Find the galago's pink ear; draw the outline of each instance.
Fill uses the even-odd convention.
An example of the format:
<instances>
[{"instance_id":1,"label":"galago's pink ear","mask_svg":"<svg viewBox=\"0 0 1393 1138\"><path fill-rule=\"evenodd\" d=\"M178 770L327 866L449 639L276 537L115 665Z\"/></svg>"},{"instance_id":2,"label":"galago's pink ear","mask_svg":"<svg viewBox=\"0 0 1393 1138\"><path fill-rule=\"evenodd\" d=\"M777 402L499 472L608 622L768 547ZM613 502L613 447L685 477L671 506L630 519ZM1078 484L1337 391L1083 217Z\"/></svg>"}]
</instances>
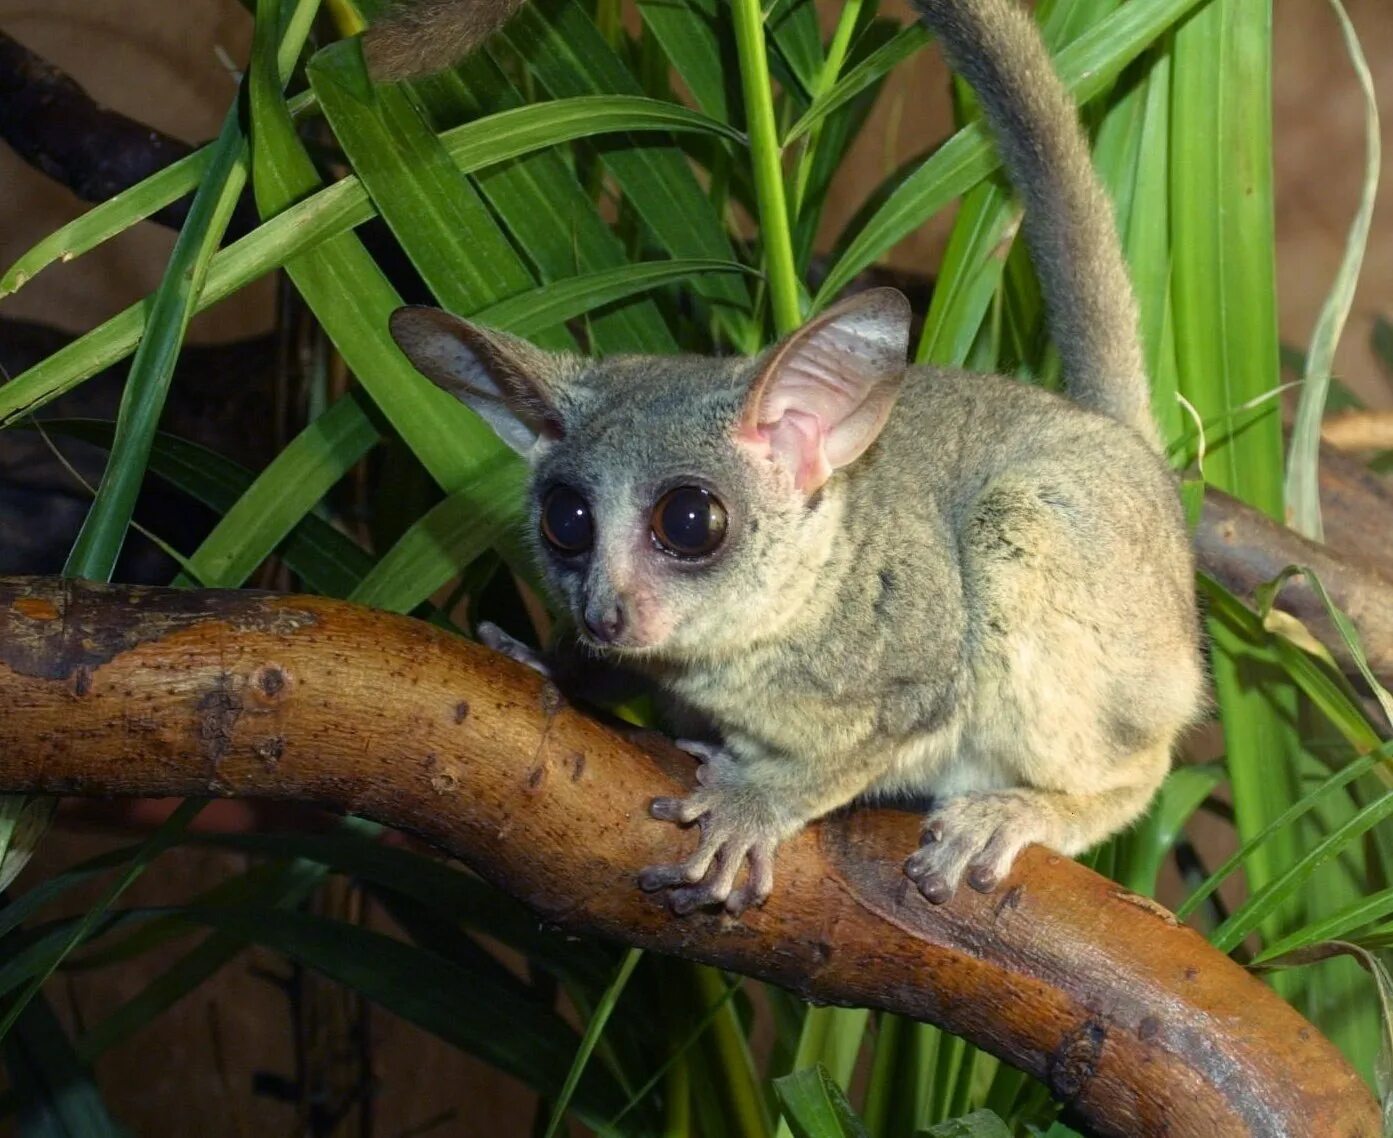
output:
<instances>
[{"instance_id":1,"label":"galago's pink ear","mask_svg":"<svg viewBox=\"0 0 1393 1138\"><path fill-rule=\"evenodd\" d=\"M752 384L737 439L790 471L796 486L809 495L822 486L834 471L855 461L878 436L897 397L905 374L911 314L908 301L897 289L879 288L860 293L834 306L785 339L772 352Z\"/></svg>"}]
</instances>

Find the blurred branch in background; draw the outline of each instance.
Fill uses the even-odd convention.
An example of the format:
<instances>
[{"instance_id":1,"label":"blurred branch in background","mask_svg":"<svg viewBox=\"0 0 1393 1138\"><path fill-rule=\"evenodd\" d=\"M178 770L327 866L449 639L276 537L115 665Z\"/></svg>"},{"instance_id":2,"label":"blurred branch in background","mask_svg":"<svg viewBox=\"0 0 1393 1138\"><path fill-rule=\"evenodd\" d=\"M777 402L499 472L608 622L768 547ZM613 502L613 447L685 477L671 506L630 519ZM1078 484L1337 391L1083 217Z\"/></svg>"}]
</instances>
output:
<instances>
[{"instance_id":1,"label":"blurred branch in background","mask_svg":"<svg viewBox=\"0 0 1393 1138\"><path fill-rule=\"evenodd\" d=\"M126 190L175 161L194 153L195 147L96 103L76 81L52 64L0 30L0 137L28 163L44 172L85 202L100 203ZM249 194L244 195L227 229L231 239L252 230L259 220ZM151 219L175 229L182 227L193 199L191 194L157 211Z\"/></svg>"}]
</instances>

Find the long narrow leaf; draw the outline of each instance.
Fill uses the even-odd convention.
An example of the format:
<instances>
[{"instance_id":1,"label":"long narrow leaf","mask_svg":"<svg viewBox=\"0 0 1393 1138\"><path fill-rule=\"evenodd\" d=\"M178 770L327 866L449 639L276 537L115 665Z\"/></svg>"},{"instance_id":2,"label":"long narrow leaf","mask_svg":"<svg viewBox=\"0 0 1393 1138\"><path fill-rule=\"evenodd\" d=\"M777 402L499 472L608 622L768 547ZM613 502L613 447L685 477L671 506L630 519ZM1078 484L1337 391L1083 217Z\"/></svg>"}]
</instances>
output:
<instances>
[{"instance_id":1,"label":"long narrow leaf","mask_svg":"<svg viewBox=\"0 0 1393 1138\"><path fill-rule=\"evenodd\" d=\"M1393 817L1393 791L1389 791L1365 807L1303 855L1281 869L1255 893L1216 930L1212 939L1215 946L1229 952L1274 912L1321 866L1389 817Z\"/></svg>"},{"instance_id":2,"label":"long narrow leaf","mask_svg":"<svg viewBox=\"0 0 1393 1138\"><path fill-rule=\"evenodd\" d=\"M612 973L614 956L597 944L576 941L538 924L534 916L521 904L478 879L443 862L377 842L375 833L360 834L350 831L325 834L203 833L189 835L186 843L235 850L255 857L298 859L390 889L421 903L435 912L506 945L563 979L591 988L602 988Z\"/></svg>"},{"instance_id":3,"label":"long narrow leaf","mask_svg":"<svg viewBox=\"0 0 1393 1138\"><path fill-rule=\"evenodd\" d=\"M0 278L0 298L17 291L43 269L55 263L72 261L197 189L207 172L214 155L215 142L205 145L87 211L42 239L18 259ZM291 114L298 114L314 101L307 91L290 99Z\"/></svg>"},{"instance_id":4,"label":"long narrow leaf","mask_svg":"<svg viewBox=\"0 0 1393 1138\"><path fill-rule=\"evenodd\" d=\"M124 1138L127 1132L113 1119L88 1070L82 1064L47 1001L38 998L29 1005L4 1044L3 1058L18 1100L18 1133L25 1138Z\"/></svg>"},{"instance_id":5,"label":"long narrow leaf","mask_svg":"<svg viewBox=\"0 0 1393 1138\"><path fill-rule=\"evenodd\" d=\"M206 586L230 588L242 585L262 561L274 551L348 470L379 440L379 429L361 393L348 393L307 426L287 445L225 512L223 517L189 559L195 574Z\"/></svg>"},{"instance_id":6,"label":"long narrow leaf","mask_svg":"<svg viewBox=\"0 0 1393 1138\"><path fill-rule=\"evenodd\" d=\"M1172 308L1168 186L1170 155L1171 52L1164 43L1152 53L1144 83L1144 104L1129 216L1124 233L1124 244L1137 293L1143 346L1152 388L1152 409L1164 440L1178 440L1186 426L1179 399Z\"/></svg>"},{"instance_id":7,"label":"long narrow leaf","mask_svg":"<svg viewBox=\"0 0 1393 1138\"><path fill-rule=\"evenodd\" d=\"M1253 850L1314 808L1321 799L1346 787L1356 779L1375 770L1381 764L1387 764L1393 757L1393 743L1370 755L1355 761L1330 776L1326 781L1293 804L1281 815L1273 819L1260 831L1245 841L1243 845L1208 877L1202 885L1194 890L1176 910L1177 916L1186 917L1214 892L1225 879L1251 856Z\"/></svg>"},{"instance_id":8,"label":"long narrow leaf","mask_svg":"<svg viewBox=\"0 0 1393 1138\"><path fill-rule=\"evenodd\" d=\"M248 154L236 104L228 113L199 188L157 290L122 394L116 433L102 478L65 567L65 574L105 581L111 576L123 545L148 460L150 448L173 376L174 367L212 259L247 180ZM318 0L299 0L275 55L282 83L298 55L318 6Z\"/></svg>"},{"instance_id":9,"label":"long narrow leaf","mask_svg":"<svg viewBox=\"0 0 1393 1138\"><path fill-rule=\"evenodd\" d=\"M82 214L71 222L48 235L15 261L0 279L0 298L16 292L44 268L54 263L72 260L195 190L207 174L214 159L217 143L200 148Z\"/></svg>"},{"instance_id":10,"label":"long narrow leaf","mask_svg":"<svg viewBox=\"0 0 1393 1138\"><path fill-rule=\"evenodd\" d=\"M475 184L545 283L626 266L629 260L624 244L604 217L560 152L546 149L497 164L473 174ZM500 68L484 53L476 53L451 72L415 82L411 87L438 126L478 119L491 112L523 106L523 98ZM603 353L628 352L672 353L678 345L655 301L636 296L592 315L585 321L590 347Z\"/></svg>"},{"instance_id":11,"label":"long narrow leaf","mask_svg":"<svg viewBox=\"0 0 1393 1138\"><path fill-rule=\"evenodd\" d=\"M226 966L252 942L234 930L220 929L209 935L89 1030L78 1042L78 1052L85 1061L92 1062L104 1052L124 1042ZM257 866L242 879L250 887L243 902L260 910L295 909L327 878L328 868L320 862L296 857L280 867ZM336 833L327 837L344 839L351 835L370 840L380 832L379 825L352 817L341 820ZM203 895L234 892L217 887Z\"/></svg>"},{"instance_id":12,"label":"long narrow leaf","mask_svg":"<svg viewBox=\"0 0 1393 1138\"><path fill-rule=\"evenodd\" d=\"M627 951L613 980L607 988L589 1021L560 1093L557 1097L543 1138L553 1138L562 1124L577 1086L581 1078L619 999L622 995L634 970L644 955L642 949L632 948Z\"/></svg>"},{"instance_id":13,"label":"long narrow leaf","mask_svg":"<svg viewBox=\"0 0 1393 1138\"><path fill-rule=\"evenodd\" d=\"M337 43L318 52L308 67L309 78L333 129L383 217L433 294L445 308L468 316L480 307L532 288L535 279L468 180L457 170L443 144L401 88L371 86L364 67L358 40ZM565 329L546 329L552 336L540 338L545 347L575 347Z\"/></svg>"},{"instance_id":14,"label":"long narrow leaf","mask_svg":"<svg viewBox=\"0 0 1393 1138\"><path fill-rule=\"evenodd\" d=\"M140 851L125 867L117 878L104 892L101 898L64 932L56 950L44 956L40 967L34 974L25 990L10 1003L0 1021L0 1039L4 1038L29 1003L38 993L42 985L68 954L99 925L113 905L152 861L176 842L188 825L206 804L202 801L185 800L143 845Z\"/></svg>"},{"instance_id":15,"label":"long narrow leaf","mask_svg":"<svg viewBox=\"0 0 1393 1138\"><path fill-rule=\"evenodd\" d=\"M1393 887L1354 900L1337 911L1266 947L1254 958L1253 965L1261 964L1302 948L1328 940L1345 939L1356 930L1393 913Z\"/></svg>"},{"instance_id":16,"label":"long narrow leaf","mask_svg":"<svg viewBox=\"0 0 1393 1138\"><path fill-rule=\"evenodd\" d=\"M1176 31L1171 135L1175 317L1182 392L1204 417L1232 410L1277 386L1279 376L1274 272L1271 140L1270 7L1266 0L1212 0ZM1280 408L1271 400L1239 431L1208 449L1205 461L1207 479L1279 519L1282 513Z\"/></svg>"},{"instance_id":17,"label":"long narrow leaf","mask_svg":"<svg viewBox=\"0 0 1393 1138\"><path fill-rule=\"evenodd\" d=\"M532 337L540 330L564 322L591 310L651 289L700 277L705 274L738 273L753 274L753 270L739 263L699 259L675 259L664 261L638 262L558 281L525 294L500 301L474 314L479 323Z\"/></svg>"},{"instance_id":18,"label":"long narrow leaf","mask_svg":"<svg viewBox=\"0 0 1393 1138\"><path fill-rule=\"evenodd\" d=\"M278 548L283 561L312 591L329 596L346 597L372 567L372 557L349 537L313 513L302 516ZM195 443L169 435L156 434L149 465L150 472L221 515L234 510L257 480L257 476L237 463ZM208 568L209 576L236 584L277 545L262 525L275 508L276 500L254 496L242 506L251 516L247 521L253 532L249 541L246 528L238 530L243 540L201 547L209 561L221 561L221 576ZM44 420L44 429L54 435L73 437L100 446L109 446L114 427L108 420ZM306 429L319 444L332 426L337 403ZM278 458L294 454L301 442L297 437ZM337 449L330 441L329 451L345 459L351 450ZM280 489L294 481L293 476L273 480ZM351 393L345 399L367 403L364 395ZM272 533L282 527L273 519L265 528ZM252 544L266 545L259 554L251 550ZM306 476L317 477L312 468ZM362 421L372 426L366 414Z\"/></svg>"},{"instance_id":19,"label":"long narrow leaf","mask_svg":"<svg viewBox=\"0 0 1393 1138\"><path fill-rule=\"evenodd\" d=\"M805 135L834 112L855 98L863 91L878 82L893 69L914 55L930 41L930 35L922 25L915 23L905 27L888 42L843 75L831 89L816 98L813 103L784 136L783 145L788 146Z\"/></svg>"},{"instance_id":20,"label":"long narrow leaf","mask_svg":"<svg viewBox=\"0 0 1393 1138\"><path fill-rule=\"evenodd\" d=\"M247 178L247 155L236 109L227 116L207 171L150 306L149 315L123 391L112 449L93 503L89 509L65 567L65 574L108 581L121 551L143 477L151 443L172 380L174 367L212 256L218 245Z\"/></svg>"},{"instance_id":21,"label":"long narrow leaf","mask_svg":"<svg viewBox=\"0 0 1393 1138\"><path fill-rule=\"evenodd\" d=\"M733 60L723 59L721 37L718 33L718 24L725 19L723 6L713 0L639 0L638 9L644 23L651 31L703 111L723 122L731 121L726 77L734 72Z\"/></svg>"},{"instance_id":22,"label":"long narrow leaf","mask_svg":"<svg viewBox=\"0 0 1393 1138\"><path fill-rule=\"evenodd\" d=\"M580 1039L558 1015L532 1001L515 998L503 989L480 986L470 972L456 964L376 932L307 913L259 908L198 909L184 913L188 918L278 951L358 992L383 1007L552 1097L562 1088ZM607 1073L593 1066L581 1081L572 1100L577 1115L587 1124L597 1124L622 1107L624 1099Z\"/></svg>"},{"instance_id":23,"label":"long narrow leaf","mask_svg":"<svg viewBox=\"0 0 1393 1138\"><path fill-rule=\"evenodd\" d=\"M1271 121L1271 5L1265 0L1212 0L1175 31L1171 118L1171 216L1173 318L1180 391L1203 419L1234 411L1273 390L1279 382L1275 286ZM1215 650L1212 657L1239 838L1245 841L1264 829L1300 796L1295 777L1300 740L1295 727L1298 698L1287 674L1272 665L1270 655L1231 618L1217 611L1209 621ZM1282 517L1282 435L1278 402L1266 400L1244 415L1239 429L1209 445L1204 460L1205 478L1276 518ZM1243 865L1250 890L1261 892L1300 857L1299 834L1283 829L1253 851ZM1301 917L1301 899L1293 895L1291 907L1273 914L1262 933L1272 939Z\"/></svg>"},{"instance_id":24,"label":"long narrow leaf","mask_svg":"<svg viewBox=\"0 0 1393 1138\"><path fill-rule=\"evenodd\" d=\"M406 613L458 574L460 569L492 547L517 549L516 537L507 532L515 528L522 511L523 472L519 461L508 451L479 466L471 479L418 520L372 570L351 595L351 600L373 607Z\"/></svg>"},{"instance_id":25,"label":"long narrow leaf","mask_svg":"<svg viewBox=\"0 0 1393 1138\"><path fill-rule=\"evenodd\" d=\"M842 1090L823 1067L816 1065L774 1080L774 1087L787 1120L796 1138L867 1138L867 1131L856 1115Z\"/></svg>"},{"instance_id":26,"label":"long narrow leaf","mask_svg":"<svg viewBox=\"0 0 1393 1138\"><path fill-rule=\"evenodd\" d=\"M637 96L599 96L571 99L519 108L445 132L441 140L463 171L471 171L570 140L611 132L654 130L719 133L727 129L695 111ZM293 202L264 225L214 256L196 308L200 312L257 278L306 252L343 234L374 215L367 193L356 177L349 177L315 192L303 178L298 182L305 192L287 195ZM149 299L131 306L0 387L0 428L33 411L129 354L138 342L148 315ZM389 370L401 367L400 356L392 355ZM287 123L282 139L294 136Z\"/></svg>"},{"instance_id":27,"label":"long narrow leaf","mask_svg":"<svg viewBox=\"0 0 1393 1138\"><path fill-rule=\"evenodd\" d=\"M1348 55L1365 99L1365 163L1359 204L1348 235L1342 260L1307 350L1304 380L1292 430L1284 497L1290 526L1316 541L1323 540L1318 479L1321 422L1325 412L1335 350L1350 311L1369 236L1381 167L1381 150L1378 101L1357 34L1340 0L1329 0L1340 23Z\"/></svg>"},{"instance_id":28,"label":"long narrow leaf","mask_svg":"<svg viewBox=\"0 0 1393 1138\"><path fill-rule=\"evenodd\" d=\"M794 84L785 83L795 97L805 96L813 91L823 63L824 55L815 2L811 0L773 0L761 6L768 12L765 20L770 38L776 49L776 58L785 65L789 74L781 77L794 79Z\"/></svg>"},{"instance_id":29,"label":"long narrow leaf","mask_svg":"<svg viewBox=\"0 0 1393 1138\"><path fill-rule=\"evenodd\" d=\"M672 146L632 138L623 145L606 148L602 157L628 200L670 255L681 258L736 259L725 230L681 152ZM555 97L566 99L599 93L636 96L641 87L597 31L591 20L574 0L549 6L546 17L533 6L524 7L509 25L506 35L515 43L536 75ZM742 282L719 277L699 281L695 290L715 307L717 317L740 343L749 339L743 325L750 298Z\"/></svg>"},{"instance_id":30,"label":"long narrow leaf","mask_svg":"<svg viewBox=\"0 0 1393 1138\"><path fill-rule=\"evenodd\" d=\"M285 267L297 288L379 408L437 482L449 492L465 482L478 462L491 457L502 445L475 415L416 372L390 339L387 329L388 317L402 302L356 236L344 233L291 260ZM320 187L319 176L295 130L275 79L270 44L262 29L274 25L275 0L258 0L257 47L250 74L255 190L259 208L267 215L275 214Z\"/></svg>"}]
</instances>

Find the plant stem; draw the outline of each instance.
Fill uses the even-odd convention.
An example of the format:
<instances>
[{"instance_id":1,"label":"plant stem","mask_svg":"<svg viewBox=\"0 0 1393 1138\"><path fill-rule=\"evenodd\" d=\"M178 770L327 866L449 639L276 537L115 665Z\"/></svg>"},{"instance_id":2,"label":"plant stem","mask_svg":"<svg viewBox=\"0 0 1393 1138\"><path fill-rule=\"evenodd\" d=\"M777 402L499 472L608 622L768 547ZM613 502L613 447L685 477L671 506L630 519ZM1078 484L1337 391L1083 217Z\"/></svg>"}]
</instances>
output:
<instances>
[{"instance_id":1,"label":"plant stem","mask_svg":"<svg viewBox=\"0 0 1393 1138\"><path fill-rule=\"evenodd\" d=\"M682 1056L669 1069L664 1079L664 1094L665 1114L662 1133L663 1138L688 1138L692 1131L691 1076L689 1062Z\"/></svg>"},{"instance_id":2,"label":"plant stem","mask_svg":"<svg viewBox=\"0 0 1393 1138\"><path fill-rule=\"evenodd\" d=\"M778 141L760 0L731 0L746 113L766 274L777 332L782 335L795 329L802 320L781 161L781 148Z\"/></svg>"},{"instance_id":3,"label":"plant stem","mask_svg":"<svg viewBox=\"0 0 1393 1138\"><path fill-rule=\"evenodd\" d=\"M814 104L836 85L850 46L852 34L859 20L864 0L846 0L837 26L828 46L826 60L817 78L816 87L812 92ZM822 128L820 122L809 133L798 162L792 197L792 216L796 219L801 211Z\"/></svg>"},{"instance_id":4,"label":"plant stem","mask_svg":"<svg viewBox=\"0 0 1393 1138\"><path fill-rule=\"evenodd\" d=\"M698 995L704 1007L720 1006L711 1026L711 1039L723 1076L726 1080L728 1133L736 1138L768 1138L770 1129L747 1041L735 1009L726 998L728 986L718 970L698 964L691 969Z\"/></svg>"}]
</instances>

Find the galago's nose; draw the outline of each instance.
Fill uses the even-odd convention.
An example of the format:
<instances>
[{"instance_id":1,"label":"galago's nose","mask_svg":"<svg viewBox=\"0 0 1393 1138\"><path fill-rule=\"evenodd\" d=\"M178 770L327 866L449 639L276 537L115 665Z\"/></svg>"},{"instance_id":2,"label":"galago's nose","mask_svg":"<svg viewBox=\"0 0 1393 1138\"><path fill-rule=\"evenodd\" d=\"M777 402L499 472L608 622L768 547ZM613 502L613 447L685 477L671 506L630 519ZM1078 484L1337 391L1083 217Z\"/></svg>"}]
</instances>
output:
<instances>
[{"instance_id":1,"label":"galago's nose","mask_svg":"<svg viewBox=\"0 0 1393 1138\"><path fill-rule=\"evenodd\" d=\"M584 624L594 639L602 643L612 643L620 636L625 627L625 607L621 597L588 604L584 616Z\"/></svg>"}]
</instances>

